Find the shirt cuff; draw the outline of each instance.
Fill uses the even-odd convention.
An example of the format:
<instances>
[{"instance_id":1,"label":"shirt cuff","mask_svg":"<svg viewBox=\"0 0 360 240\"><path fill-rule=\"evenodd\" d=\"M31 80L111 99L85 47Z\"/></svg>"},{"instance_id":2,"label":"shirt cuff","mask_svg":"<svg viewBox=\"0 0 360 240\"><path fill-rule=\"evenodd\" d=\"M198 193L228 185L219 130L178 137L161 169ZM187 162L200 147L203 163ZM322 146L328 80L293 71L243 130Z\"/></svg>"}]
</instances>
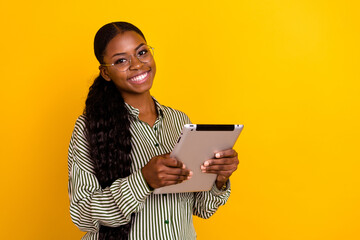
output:
<instances>
[{"instance_id":1,"label":"shirt cuff","mask_svg":"<svg viewBox=\"0 0 360 240\"><path fill-rule=\"evenodd\" d=\"M128 176L128 184L133 196L135 197L136 201L140 202L144 202L147 196L150 195L151 191L148 186L142 174L141 169Z\"/></svg>"},{"instance_id":2,"label":"shirt cuff","mask_svg":"<svg viewBox=\"0 0 360 240\"><path fill-rule=\"evenodd\" d=\"M230 180L228 179L226 183L226 188L224 190L220 189L220 190L218 189L215 183L213 185L211 190L210 191L212 194L218 196L226 194L230 189Z\"/></svg>"}]
</instances>

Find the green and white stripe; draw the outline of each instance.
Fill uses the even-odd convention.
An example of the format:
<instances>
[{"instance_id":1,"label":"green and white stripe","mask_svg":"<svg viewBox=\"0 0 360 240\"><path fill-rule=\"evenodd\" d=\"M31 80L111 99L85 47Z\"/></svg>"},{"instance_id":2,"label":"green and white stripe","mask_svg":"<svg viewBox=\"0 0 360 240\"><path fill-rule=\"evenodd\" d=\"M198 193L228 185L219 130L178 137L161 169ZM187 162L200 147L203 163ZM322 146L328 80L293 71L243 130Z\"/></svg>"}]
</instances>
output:
<instances>
[{"instance_id":1,"label":"green and white stripe","mask_svg":"<svg viewBox=\"0 0 360 240\"><path fill-rule=\"evenodd\" d=\"M171 152L184 125L191 122L184 113L162 105L155 100L159 115L153 127L139 120L139 110L127 105L130 114L132 141L132 148L131 157L132 161L131 174L125 178L118 179L109 187L102 189L94 174L94 169L89 154L89 146L85 136L86 126L86 119L83 114L77 119L70 143L68 155L68 161L70 209L70 213L72 220L81 231L87 232L82 239L87 240L93 240L98 239L99 225L116 227L129 222L133 213L132 224L129 239L157 240L162 239L197 239L193 224L192 215L196 215L202 218L209 218L217 209L226 202L230 194L230 186L224 191L218 190L215 186L208 192L168 194L153 194L148 187L141 173L141 169L152 157Z\"/></svg>"}]
</instances>

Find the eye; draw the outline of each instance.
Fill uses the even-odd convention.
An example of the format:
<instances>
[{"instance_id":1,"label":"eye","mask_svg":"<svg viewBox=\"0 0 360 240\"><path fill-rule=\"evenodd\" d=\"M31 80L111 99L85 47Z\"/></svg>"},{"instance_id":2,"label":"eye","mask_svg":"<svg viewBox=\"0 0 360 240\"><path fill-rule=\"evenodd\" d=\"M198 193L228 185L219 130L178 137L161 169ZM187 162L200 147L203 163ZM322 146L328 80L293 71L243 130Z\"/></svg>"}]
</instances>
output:
<instances>
[{"instance_id":1,"label":"eye","mask_svg":"<svg viewBox=\"0 0 360 240\"><path fill-rule=\"evenodd\" d=\"M147 54L149 51L148 49L143 49L138 52L138 56L142 56Z\"/></svg>"},{"instance_id":2,"label":"eye","mask_svg":"<svg viewBox=\"0 0 360 240\"><path fill-rule=\"evenodd\" d=\"M114 64L116 65L120 64L124 64L128 61L127 60L126 58L121 58L117 60L116 60Z\"/></svg>"}]
</instances>

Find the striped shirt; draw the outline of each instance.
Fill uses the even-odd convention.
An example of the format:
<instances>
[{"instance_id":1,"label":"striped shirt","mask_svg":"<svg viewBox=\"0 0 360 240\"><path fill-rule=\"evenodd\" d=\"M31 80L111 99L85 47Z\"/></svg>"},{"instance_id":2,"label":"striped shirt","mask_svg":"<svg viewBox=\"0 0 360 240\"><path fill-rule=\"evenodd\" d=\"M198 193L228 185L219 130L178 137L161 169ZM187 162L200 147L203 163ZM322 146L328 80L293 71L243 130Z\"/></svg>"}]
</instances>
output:
<instances>
[{"instance_id":1,"label":"striped shirt","mask_svg":"<svg viewBox=\"0 0 360 240\"><path fill-rule=\"evenodd\" d=\"M68 169L69 179L68 186L70 201L70 213L72 220L81 231L87 232L82 239L87 240L93 240L98 239L98 233L100 225L116 227L126 223L132 220L132 225L128 239L158 240L163 239L196 239L196 234L193 224L192 216L196 215L202 218L209 218L221 205L225 204L230 194L230 185L228 181L226 191L217 190L215 184L209 192L161 194L153 194L143 177L141 170L152 157L171 152L184 125L191 122L184 113L162 105L155 100L158 113L158 117L153 127L139 119L139 110L127 104L125 104L130 114L130 126L132 150L131 155L132 162L131 173L128 177L118 179L109 187L102 189L95 175L93 164L89 152L89 145L86 138L86 118L83 114L77 119L70 142L68 154Z\"/></svg>"}]
</instances>

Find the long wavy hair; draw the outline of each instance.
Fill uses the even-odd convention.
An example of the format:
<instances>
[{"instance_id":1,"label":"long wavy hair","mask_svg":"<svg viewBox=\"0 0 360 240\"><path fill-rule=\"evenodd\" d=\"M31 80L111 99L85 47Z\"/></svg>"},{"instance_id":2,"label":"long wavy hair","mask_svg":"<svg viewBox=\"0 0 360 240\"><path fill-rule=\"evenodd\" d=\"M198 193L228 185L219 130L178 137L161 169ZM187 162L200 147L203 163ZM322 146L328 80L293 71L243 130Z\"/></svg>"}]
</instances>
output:
<instances>
[{"instance_id":1,"label":"long wavy hair","mask_svg":"<svg viewBox=\"0 0 360 240\"><path fill-rule=\"evenodd\" d=\"M102 188L109 187L116 179L130 176L131 160L130 156L131 148L131 138L129 116L124 100L120 93L112 81L107 81L99 74L90 88L86 101L84 112L87 119L87 136L90 147L90 153L94 166L95 174ZM114 22L105 25L99 29L95 36L94 45L94 49L95 55L100 64L102 64L105 50L108 44L117 34L129 31L133 31L137 33L145 39L143 33L135 26L126 22ZM110 227L100 226L99 237L100 240L123 240L128 239L131 226L131 220L129 223L116 228Z\"/></svg>"}]
</instances>

